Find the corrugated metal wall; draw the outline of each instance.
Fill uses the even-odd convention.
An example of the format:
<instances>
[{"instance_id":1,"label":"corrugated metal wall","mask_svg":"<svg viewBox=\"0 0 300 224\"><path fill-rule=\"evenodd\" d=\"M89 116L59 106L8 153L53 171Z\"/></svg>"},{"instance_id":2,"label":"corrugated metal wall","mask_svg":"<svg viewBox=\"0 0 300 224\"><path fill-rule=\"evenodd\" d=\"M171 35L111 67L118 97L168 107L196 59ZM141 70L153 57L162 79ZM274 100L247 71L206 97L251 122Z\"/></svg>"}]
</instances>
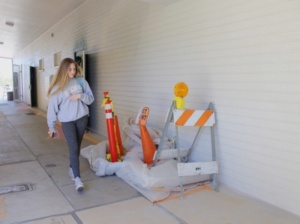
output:
<instances>
[{"instance_id":1,"label":"corrugated metal wall","mask_svg":"<svg viewBox=\"0 0 300 224\"><path fill-rule=\"evenodd\" d=\"M173 86L180 81L184 81L189 87L189 93L186 98L186 108L205 109L209 102L213 102L217 113L217 143L220 166L220 181L225 185L294 213L300 215L300 192L299 188L300 158L299 148L300 144L300 101L300 75L300 0L256 0L252 1L230 0L189 0L185 1L173 0L164 1L112 0L89 0L75 11L29 46L14 59L15 64L37 64L42 57L45 61L45 70L38 74L39 107L46 111L47 103L45 93L49 76L55 73L52 55L60 51L62 57L73 57L74 51L84 49L89 56L90 83L95 95L96 101L91 107L91 128L101 135L106 135L105 116L101 104L104 90L109 90L122 126L130 116L135 117L141 105L150 106L149 125L163 128L165 118L173 97ZM193 160L209 160L209 135L205 130L192 156ZM186 128L180 132L182 141L188 146L196 131L192 128Z\"/></svg>"}]
</instances>

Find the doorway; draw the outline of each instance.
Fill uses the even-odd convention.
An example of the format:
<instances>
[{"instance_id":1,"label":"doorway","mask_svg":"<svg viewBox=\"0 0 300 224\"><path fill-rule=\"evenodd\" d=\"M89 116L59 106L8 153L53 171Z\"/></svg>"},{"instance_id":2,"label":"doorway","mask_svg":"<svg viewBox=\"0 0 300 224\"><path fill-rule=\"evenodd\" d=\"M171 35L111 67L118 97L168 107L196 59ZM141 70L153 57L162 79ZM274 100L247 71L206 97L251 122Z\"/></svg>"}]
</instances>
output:
<instances>
[{"instance_id":1,"label":"doorway","mask_svg":"<svg viewBox=\"0 0 300 224\"><path fill-rule=\"evenodd\" d=\"M22 82L22 75L21 66L19 65L14 64L13 67L13 90L14 100L21 102L23 101L23 97Z\"/></svg>"},{"instance_id":2,"label":"doorway","mask_svg":"<svg viewBox=\"0 0 300 224\"><path fill-rule=\"evenodd\" d=\"M37 71L36 73L37 68L32 66L30 66L30 93L31 103L31 107L37 107L37 82L36 78L37 79L36 75Z\"/></svg>"}]
</instances>

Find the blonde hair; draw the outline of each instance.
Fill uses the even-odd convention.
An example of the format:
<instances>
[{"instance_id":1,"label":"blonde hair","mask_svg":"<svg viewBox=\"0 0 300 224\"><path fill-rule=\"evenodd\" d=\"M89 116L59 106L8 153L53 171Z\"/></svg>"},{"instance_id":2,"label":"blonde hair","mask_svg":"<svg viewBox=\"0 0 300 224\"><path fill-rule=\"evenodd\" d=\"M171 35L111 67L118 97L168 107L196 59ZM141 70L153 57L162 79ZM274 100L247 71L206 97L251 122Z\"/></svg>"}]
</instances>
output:
<instances>
[{"instance_id":1,"label":"blonde hair","mask_svg":"<svg viewBox=\"0 0 300 224\"><path fill-rule=\"evenodd\" d=\"M66 58L62 60L58 69L57 70L56 74L52 80L52 81L48 90L47 95L48 97L56 94L65 88L65 87L68 83L70 78L69 79L68 72L69 66L72 64L74 64L76 68L76 72L75 77L80 77L82 76L82 72L81 68L76 62L76 61L71 58ZM58 86L58 88L52 93L51 94L52 90L57 84Z\"/></svg>"}]
</instances>

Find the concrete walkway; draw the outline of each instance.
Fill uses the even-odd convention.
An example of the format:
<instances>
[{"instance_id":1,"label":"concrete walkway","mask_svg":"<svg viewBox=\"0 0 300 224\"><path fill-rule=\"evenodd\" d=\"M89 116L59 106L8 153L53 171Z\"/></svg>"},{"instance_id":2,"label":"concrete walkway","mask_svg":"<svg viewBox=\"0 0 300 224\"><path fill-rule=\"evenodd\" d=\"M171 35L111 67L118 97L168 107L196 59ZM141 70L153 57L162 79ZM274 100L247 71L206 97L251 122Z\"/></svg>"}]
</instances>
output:
<instances>
[{"instance_id":1,"label":"concrete walkway","mask_svg":"<svg viewBox=\"0 0 300 224\"><path fill-rule=\"evenodd\" d=\"M99 177L90 169L88 161L80 157L82 179L86 187L83 192L79 193L75 190L74 182L68 177L68 148L64 139L50 140L47 135L48 130L44 113L33 109L24 104L11 101L0 100L0 224L24 223L37 224L100 224L118 224L123 223L134 224L155 223L171 224L175 223L204 224L300 224L300 218L294 215L259 201L233 192L223 187L220 192L216 192L208 190L203 190L185 197L184 200L176 199L154 204L145 199L140 193L116 176ZM85 138L82 147L93 144Z\"/></svg>"}]
</instances>

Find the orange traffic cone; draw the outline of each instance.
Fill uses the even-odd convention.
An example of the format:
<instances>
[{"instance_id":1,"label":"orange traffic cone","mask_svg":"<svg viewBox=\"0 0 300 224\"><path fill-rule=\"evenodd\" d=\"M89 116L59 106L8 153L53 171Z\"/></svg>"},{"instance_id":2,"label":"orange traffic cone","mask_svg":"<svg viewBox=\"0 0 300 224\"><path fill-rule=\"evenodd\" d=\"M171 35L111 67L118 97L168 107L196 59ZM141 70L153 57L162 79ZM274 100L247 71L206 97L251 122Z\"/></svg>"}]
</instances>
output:
<instances>
[{"instance_id":1,"label":"orange traffic cone","mask_svg":"<svg viewBox=\"0 0 300 224\"><path fill-rule=\"evenodd\" d=\"M145 125L141 125L140 123L140 130L142 145L143 150L144 162L145 163L148 165L152 165L153 163L153 157L156 150L156 148L148 131Z\"/></svg>"}]
</instances>

